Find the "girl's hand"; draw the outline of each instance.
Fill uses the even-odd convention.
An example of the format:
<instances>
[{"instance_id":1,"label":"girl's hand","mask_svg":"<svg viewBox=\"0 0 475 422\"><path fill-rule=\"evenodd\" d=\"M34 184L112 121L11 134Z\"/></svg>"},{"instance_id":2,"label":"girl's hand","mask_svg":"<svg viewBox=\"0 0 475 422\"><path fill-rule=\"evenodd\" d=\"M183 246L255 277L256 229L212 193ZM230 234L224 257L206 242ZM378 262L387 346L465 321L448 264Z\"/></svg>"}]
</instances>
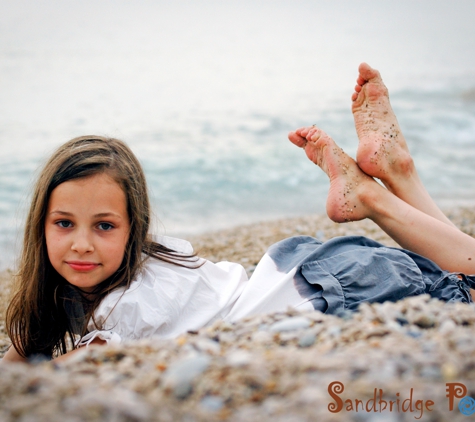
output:
<instances>
[{"instance_id":1,"label":"girl's hand","mask_svg":"<svg viewBox=\"0 0 475 422\"><path fill-rule=\"evenodd\" d=\"M60 362L65 361L71 357L73 355L79 351L84 349L84 347L80 347L76 349L66 353L54 359L54 362ZM107 344L107 342L101 339L96 337L89 345L103 345ZM89 346L84 346L87 347Z\"/></svg>"}]
</instances>

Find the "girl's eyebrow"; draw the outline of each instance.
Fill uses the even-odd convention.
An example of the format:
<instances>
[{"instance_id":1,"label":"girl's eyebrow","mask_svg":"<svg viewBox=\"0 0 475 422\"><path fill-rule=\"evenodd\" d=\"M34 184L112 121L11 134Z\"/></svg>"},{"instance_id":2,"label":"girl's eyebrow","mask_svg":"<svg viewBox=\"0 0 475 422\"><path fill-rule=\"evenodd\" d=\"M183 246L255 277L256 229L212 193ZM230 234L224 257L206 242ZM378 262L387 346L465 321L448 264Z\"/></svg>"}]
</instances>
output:
<instances>
[{"instance_id":1,"label":"girl's eyebrow","mask_svg":"<svg viewBox=\"0 0 475 422\"><path fill-rule=\"evenodd\" d=\"M112 212L106 212L102 213L99 213L94 215L94 217L99 218L109 217L113 217L122 218L119 214Z\"/></svg>"},{"instance_id":2,"label":"girl's eyebrow","mask_svg":"<svg viewBox=\"0 0 475 422\"><path fill-rule=\"evenodd\" d=\"M104 213L99 213L92 216L95 218L100 218L111 217L122 218L119 214L112 212L102 212ZM49 215L57 214L65 216L74 216L74 214L70 212L59 210L54 210L49 213Z\"/></svg>"},{"instance_id":3,"label":"girl's eyebrow","mask_svg":"<svg viewBox=\"0 0 475 422\"><path fill-rule=\"evenodd\" d=\"M69 212L65 211L58 210L54 210L49 213L50 215L54 214L58 214L68 216L72 216L73 214Z\"/></svg>"}]
</instances>

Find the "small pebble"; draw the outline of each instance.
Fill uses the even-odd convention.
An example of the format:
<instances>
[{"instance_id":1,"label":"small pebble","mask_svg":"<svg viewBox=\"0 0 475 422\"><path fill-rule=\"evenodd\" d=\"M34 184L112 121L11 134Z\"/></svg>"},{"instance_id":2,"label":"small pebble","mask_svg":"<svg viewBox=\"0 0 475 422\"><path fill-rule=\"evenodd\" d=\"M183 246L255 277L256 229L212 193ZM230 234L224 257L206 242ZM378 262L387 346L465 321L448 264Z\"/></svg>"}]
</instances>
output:
<instances>
[{"instance_id":1,"label":"small pebble","mask_svg":"<svg viewBox=\"0 0 475 422\"><path fill-rule=\"evenodd\" d=\"M219 397L215 396L206 396L201 400L200 404L202 408L208 411L214 412L218 411L222 409L224 405L223 399Z\"/></svg>"},{"instance_id":2,"label":"small pebble","mask_svg":"<svg viewBox=\"0 0 475 422\"><path fill-rule=\"evenodd\" d=\"M299 339L298 343L299 347L304 348L312 346L314 344L315 344L316 339L316 335L313 333L309 332L302 335Z\"/></svg>"},{"instance_id":3,"label":"small pebble","mask_svg":"<svg viewBox=\"0 0 475 422\"><path fill-rule=\"evenodd\" d=\"M402 326L410 324L409 323L409 322L406 317L405 317L401 314L396 317L396 321Z\"/></svg>"},{"instance_id":4,"label":"small pebble","mask_svg":"<svg viewBox=\"0 0 475 422\"><path fill-rule=\"evenodd\" d=\"M168 368L164 374L164 385L173 389L174 393L177 398L183 398L190 394L192 387L192 382L197 376L202 374L208 367L211 361L210 357L203 355L195 355L182 360L179 360L175 362Z\"/></svg>"},{"instance_id":5,"label":"small pebble","mask_svg":"<svg viewBox=\"0 0 475 422\"><path fill-rule=\"evenodd\" d=\"M446 335L453 332L456 328L457 326L453 320L449 319L442 322L439 327L439 331L442 335Z\"/></svg>"},{"instance_id":6,"label":"small pebble","mask_svg":"<svg viewBox=\"0 0 475 422\"><path fill-rule=\"evenodd\" d=\"M308 328L311 324L311 322L308 318L302 317L291 317L277 322L270 326L269 330L272 332L276 332L289 331Z\"/></svg>"},{"instance_id":7,"label":"small pebble","mask_svg":"<svg viewBox=\"0 0 475 422\"><path fill-rule=\"evenodd\" d=\"M251 353L244 350L237 350L232 352L228 355L226 360L228 364L229 365L233 367L240 367L245 366L251 363L252 361L252 355Z\"/></svg>"},{"instance_id":8,"label":"small pebble","mask_svg":"<svg viewBox=\"0 0 475 422\"><path fill-rule=\"evenodd\" d=\"M424 313L421 313L414 318L413 323L417 325L422 328L430 328L434 326L435 324L435 319L432 315Z\"/></svg>"}]
</instances>

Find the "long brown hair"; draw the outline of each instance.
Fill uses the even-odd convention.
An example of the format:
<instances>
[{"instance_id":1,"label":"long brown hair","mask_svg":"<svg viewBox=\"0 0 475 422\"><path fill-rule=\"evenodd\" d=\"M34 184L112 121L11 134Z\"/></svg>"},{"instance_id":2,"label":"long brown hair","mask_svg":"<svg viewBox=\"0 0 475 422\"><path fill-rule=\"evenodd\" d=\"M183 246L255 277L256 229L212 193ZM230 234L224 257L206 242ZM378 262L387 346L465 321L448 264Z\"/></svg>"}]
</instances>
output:
<instances>
[{"instance_id":1,"label":"long brown hair","mask_svg":"<svg viewBox=\"0 0 475 422\"><path fill-rule=\"evenodd\" d=\"M33 193L30 209L26 221L23 246L17 277L17 286L16 291L6 313L6 327L11 340L17 352L24 357L39 354L50 356L68 352L67 336L74 346L74 334L85 335L86 324L101 301L108 293L120 287L128 288L144 261L144 254L160 260L182 266L190 266L189 262L196 262L196 256L181 254L151 240L149 235L150 217L150 208L146 180L140 163L126 144L120 140L95 136L86 136L73 139L60 147L51 157L40 174ZM115 274L95 287L92 296L71 285L57 273L49 261L45 236L45 219L50 195L55 188L66 181L90 176L105 172L122 187L126 197L128 214L130 221L130 233L121 265ZM66 309L73 303L77 307L78 299L85 316L82 321L79 334L75 322Z\"/></svg>"}]
</instances>

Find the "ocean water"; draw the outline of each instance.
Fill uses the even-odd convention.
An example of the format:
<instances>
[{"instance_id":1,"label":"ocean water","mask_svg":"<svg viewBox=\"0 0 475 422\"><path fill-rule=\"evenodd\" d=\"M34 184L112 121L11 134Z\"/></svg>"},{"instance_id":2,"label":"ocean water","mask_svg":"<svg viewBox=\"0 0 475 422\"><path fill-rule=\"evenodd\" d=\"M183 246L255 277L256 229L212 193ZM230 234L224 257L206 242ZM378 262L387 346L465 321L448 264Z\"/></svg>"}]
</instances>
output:
<instances>
[{"instance_id":1,"label":"ocean water","mask_svg":"<svg viewBox=\"0 0 475 422\"><path fill-rule=\"evenodd\" d=\"M39 167L57 146L73 137L88 134L110 135L127 141L144 165L150 187L157 230L172 235L184 236L255 221L324 211L328 184L326 176L286 139L288 131L314 122L326 131L350 154L355 155L357 139L349 106L359 63L364 60L380 70L390 91L391 100L422 178L435 200L443 207L475 203L475 30L473 23L475 4L470 0L374 1L370 0L294 1L180 1L72 0L16 1L0 0L0 231L0 268L12 266L21 241L22 227L31 189Z\"/></svg>"}]
</instances>

